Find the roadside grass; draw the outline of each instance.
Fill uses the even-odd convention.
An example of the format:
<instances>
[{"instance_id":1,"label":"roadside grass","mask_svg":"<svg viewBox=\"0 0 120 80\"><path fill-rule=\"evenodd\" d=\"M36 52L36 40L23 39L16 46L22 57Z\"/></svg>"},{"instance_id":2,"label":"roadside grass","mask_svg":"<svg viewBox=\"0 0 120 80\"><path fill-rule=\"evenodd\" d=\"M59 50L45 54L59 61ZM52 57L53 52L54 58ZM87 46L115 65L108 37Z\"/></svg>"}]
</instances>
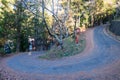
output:
<instances>
[{"instance_id":1,"label":"roadside grass","mask_svg":"<svg viewBox=\"0 0 120 80\"><path fill-rule=\"evenodd\" d=\"M48 51L43 55L41 56L39 56L39 58L44 59L49 59L47 60L55 59L59 59L65 57L72 56L80 53L84 50L86 41L85 40L83 36L83 33L81 37L80 35L79 43L77 45L75 42L73 38L71 37L67 37L69 38L64 39L63 43L64 49L60 49L59 47L54 46Z\"/></svg>"}]
</instances>

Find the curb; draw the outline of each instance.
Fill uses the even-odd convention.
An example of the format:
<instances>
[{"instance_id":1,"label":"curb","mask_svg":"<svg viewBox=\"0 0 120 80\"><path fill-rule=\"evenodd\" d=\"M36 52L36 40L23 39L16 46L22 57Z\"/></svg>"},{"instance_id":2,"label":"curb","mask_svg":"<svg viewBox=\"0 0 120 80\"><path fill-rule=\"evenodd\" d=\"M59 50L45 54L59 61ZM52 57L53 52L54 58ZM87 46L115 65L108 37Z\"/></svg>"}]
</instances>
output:
<instances>
[{"instance_id":1,"label":"curb","mask_svg":"<svg viewBox=\"0 0 120 80\"><path fill-rule=\"evenodd\" d=\"M118 42L120 42L120 36L118 36L113 33L109 30L109 26L104 26L105 28L103 30L104 33L109 37L114 40Z\"/></svg>"}]
</instances>

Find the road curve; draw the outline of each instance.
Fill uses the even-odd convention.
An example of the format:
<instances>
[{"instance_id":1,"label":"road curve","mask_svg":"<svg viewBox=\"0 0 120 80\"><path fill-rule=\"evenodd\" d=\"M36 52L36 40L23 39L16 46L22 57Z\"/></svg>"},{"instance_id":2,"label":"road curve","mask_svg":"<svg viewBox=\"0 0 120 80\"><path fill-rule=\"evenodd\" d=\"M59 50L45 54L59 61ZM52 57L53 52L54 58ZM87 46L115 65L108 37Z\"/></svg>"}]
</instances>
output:
<instances>
[{"instance_id":1,"label":"road curve","mask_svg":"<svg viewBox=\"0 0 120 80\"><path fill-rule=\"evenodd\" d=\"M104 29L105 29L104 27L100 26L93 29L91 29L86 32L87 46L83 53L73 56L66 58L65 58L58 60L44 60L38 59L38 55L39 56L45 53L43 52L33 52L32 55L28 55L28 53L24 53L20 54L1 60L0 67L1 65L1 72L4 68L5 69L7 73L5 74L9 75L9 78L13 77L15 78L11 80L120 80L120 67L119 69L120 63L120 42L117 41L108 36Z\"/></svg>"}]
</instances>

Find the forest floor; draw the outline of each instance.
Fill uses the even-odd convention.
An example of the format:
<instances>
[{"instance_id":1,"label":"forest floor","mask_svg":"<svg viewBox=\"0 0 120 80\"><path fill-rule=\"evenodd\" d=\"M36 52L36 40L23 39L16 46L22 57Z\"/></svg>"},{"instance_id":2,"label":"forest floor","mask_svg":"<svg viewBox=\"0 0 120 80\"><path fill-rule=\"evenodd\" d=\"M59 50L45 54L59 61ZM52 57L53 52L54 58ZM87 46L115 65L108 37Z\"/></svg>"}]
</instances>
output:
<instances>
[{"instance_id":1,"label":"forest floor","mask_svg":"<svg viewBox=\"0 0 120 80\"><path fill-rule=\"evenodd\" d=\"M72 56L68 57L60 58L62 59L49 60L39 59L38 57L42 55L44 55L45 52L31 52L31 55L28 55L28 52L19 54L5 58L4 57L1 61L0 59L0 80L120 80L120 42L115 40L114 38L109 35L108 34L103 26L99 26L99 27L87 29L86 33L85 31L86 47L82 53Z\"/></svg>"}]
</instances>

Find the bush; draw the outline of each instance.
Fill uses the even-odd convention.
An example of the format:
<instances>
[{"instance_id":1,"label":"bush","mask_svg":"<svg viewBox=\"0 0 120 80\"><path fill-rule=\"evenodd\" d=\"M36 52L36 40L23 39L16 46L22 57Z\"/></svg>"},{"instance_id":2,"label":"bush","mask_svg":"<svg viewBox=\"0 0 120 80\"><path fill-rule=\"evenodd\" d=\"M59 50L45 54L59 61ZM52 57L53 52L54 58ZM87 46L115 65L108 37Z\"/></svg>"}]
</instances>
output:
<instances>
[{"instance_id":1,"label":"bush","mask_svg":"<svg viewBox=\"0 0 120 80\"><path fill-rule=\"evenodd\" d=\"M23 52L24 52L28 49L29 43L28 44L28 39L22 32L21 37L21 39L20 43L21 43L20 47L20 51Z\"/></svg>"},{"instance_id":2,"label":"bush","mask_svg":"<svg viewBox=\"0 0 120 80\"><path fill-rule=\"evenodd\" d=\"M84 50L85 46L85 39L79 39L79 43L77 44L75 43L73 38L69 37L65 39L64 39L63 43L64 41L63 47L64 45L64 49L62 49L58 47L54 46L48 51L47 52L45 55L41 56L40 57L40 58L47 59L53 59L60 58L64 57L71 56L78 54Z\"/></svg>"},{"instance_id":3,"label":"bush","mask_svg":"<svg viewBox=\"0 0 120 80\"><path fill-rule=\"evenodd\" d=\"M4 38L0 38L0 47L4 46L6 39Z\"/></svg>"},{"instance_id":4,"label":"bush","mask_svg":"<svg viewBox=\"0 0 120 80\"><path fill-rule=\"evenodd\" d=\"M4 48L1 47L0 50L0 56L4 56L5 55Z\"/></svg>"}]
</instances>

